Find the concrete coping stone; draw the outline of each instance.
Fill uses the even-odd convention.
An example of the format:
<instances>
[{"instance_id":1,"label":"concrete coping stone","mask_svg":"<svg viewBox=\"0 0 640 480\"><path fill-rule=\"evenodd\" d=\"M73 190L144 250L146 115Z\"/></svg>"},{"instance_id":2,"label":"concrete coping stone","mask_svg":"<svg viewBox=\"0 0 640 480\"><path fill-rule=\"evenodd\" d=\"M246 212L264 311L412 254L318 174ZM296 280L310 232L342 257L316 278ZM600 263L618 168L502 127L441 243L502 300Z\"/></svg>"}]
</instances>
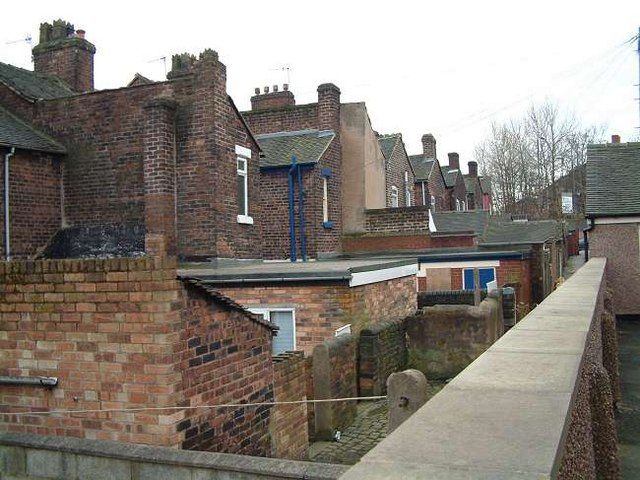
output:
<instances>
[{"instance_id":1,"label":"concrete coping stone","mask_svg":"<svg viewBox=\"0 0 640 480\"><path fill-rule=\"evenodd\" d=\"M133 444L111 441L46 436L24 433L0 433L0 445L32 449L52 450L58 452L132 461L143 463L164 464L187 467L246 473L279 478L327 480L337 478L347 470L346 466L232 454L181 450L172 448Z\"/></svg>"}]
</instances>

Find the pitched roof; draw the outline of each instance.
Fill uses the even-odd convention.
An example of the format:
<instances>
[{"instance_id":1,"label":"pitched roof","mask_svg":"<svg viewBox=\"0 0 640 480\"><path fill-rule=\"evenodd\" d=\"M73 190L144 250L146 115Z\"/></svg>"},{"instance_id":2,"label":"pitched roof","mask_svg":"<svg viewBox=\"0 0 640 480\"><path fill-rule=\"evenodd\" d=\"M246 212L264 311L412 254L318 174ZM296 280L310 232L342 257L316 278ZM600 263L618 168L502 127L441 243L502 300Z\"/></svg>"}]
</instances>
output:
<instances>
[{"instance_id":1,"label":"pitched roof","mask_svg":"<svg viewBox=\"0 0 640 480\"><path fill-rule=\"evenodd\" d=\"M444 165L446 166L441 166L442 173L444 178L446 187L450 188L455 186L456 182L456 178L460 171L458 169L450 170L448 165Z\"/></svg>"},{"instance_id":2,"label":"pitched roof","mask_svg":"<svg viewBox=\"0 0 640 480\"><path fill-rule=\"evenodd\" d=\"M127 87L142 85L145 85L155 83L154 81L144 76L139 73L136 73L132 79L127 85Z\"/></svg>"},{"instance_id":3,"label":"pitched roof","mask_svg":"<svg viewBox=\"0 0 640 480\"><path fill-rule=\"evenodd\" d=\"M435 159L426 157L422 154L417 155L413 155L409 156L409 160L412 167L417 181L424 181L428 180L432 170L435 163Z\"/></svg>"},{"instance_id":4,"label":"pitched roof","mask_svg":"<svg viewBox=\"0 0 640 480\"><path fill-rule=\"evenodd\" d=\"M335 133L330 130L325 130L321 131L312 129L289 132L281 132L257 135L255 137L264 154L260 162L261 168L269 168L286 166L291 164L292 157L295 156L299 164L312 164L318 162L332 141L335 137Z\"/></svg>"},{"instance_id":5,"label":"pitched roof","mask_svg":"<svg viewBox=\"0 0 640 480\"><path fill-rule=\"evenodd\" d=\"M447 211L431 213L437 233L455 233L472 231L478 235L482 235L489 220L489 212L484 210L472 210L468 211Z\"/></svg>"},{"instance_id":6,"label":"pitched roof","mask_svg":"<svg viewBox=\"0 0 640 480\"><path fill-rule=\"evenodd\" d=\"M24 69L0 62L0 82L24 97L31 100L60 98L76 94L72 89L61 80L55 77Z\"/></svg>"},{"instance_id":7,"label":"pitched roof","mask_svg":"<svg viewBox=\"0 0 640 480\"><path fill-rule=\"evenodd\" d=\"M478 181L477 177L472 176L468 174L467 175L463 175L465 186L467 190L475 193L476 186Z\"/></svg>"},{"instance_id":8,"label":"pitched roof","mask_svg":"<svg viewBox=\"0 0 640 480\"><path fill-rule=\"evenodd\" d=\"M481 241L481 244L528 244L543 243L550 239L560 237L562 230L562 226L558 221L552 220L526 221L513 221L495 220L489 222Z\"/></svg>"},{"instance_id":9,"label":"pitched roof","mask_svg":"<svg viewBox=\"0 0 640 480\"><path fill-rule=\"evenodd\" d=\"M479 178L481 186L483 193L491 193L491 177L481 176Z\"/></svg>"},{"instance_id":10,"label":"pitched roof","mask_svg":"<svg viewBox=\"0 0 640 480\"><path fill-rule=\"evenodd\" d=\"M401 134L388 134L384 135L381 135L377 138L385 159L389 159L391 156Z\"/></svg>"},{"instance_id":11,"label":"pitched roof","mask_svg":"<svg viewBox=\"0 0 640 480\"><path fill-rule=\"evenodd\" d=\"M20 119L0 106L0 145L10 147L14 147L23 149L55 153L66 153L65 147L47 135L39 131L31 125Z\"/></svg>"},{"instance_id":12,"label":"pitched roof","mask_svg":"<svg viewBox=\"0 0 640 480\"><path fill-rule=\"evenodd\" d=\"M611 144L589 145L587 153L587 191L586 210L587 216L615 216L636 215L640 214L640 142Z\"/></svg>"}]
</instances>

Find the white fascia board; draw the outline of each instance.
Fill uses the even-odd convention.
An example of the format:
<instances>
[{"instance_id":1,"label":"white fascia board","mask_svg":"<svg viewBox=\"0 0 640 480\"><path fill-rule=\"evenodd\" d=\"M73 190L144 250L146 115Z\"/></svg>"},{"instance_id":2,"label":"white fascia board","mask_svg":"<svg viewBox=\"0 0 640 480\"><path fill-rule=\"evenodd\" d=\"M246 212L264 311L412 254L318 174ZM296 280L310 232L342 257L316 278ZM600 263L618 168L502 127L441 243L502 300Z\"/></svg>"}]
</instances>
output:
<instances>
[{"instance_id":1,"label":"white fascia board","mask_svg":"<svg viewBox=\"0 0 640 480\"><path fill-rule=\"evenodd\" d=\"M594 221L595 225L619 224L640 223L640 216L631 216L627 217L607 217L595 218Z\"/></svg>"},{"instance_id":2,"label":"white fascia board","mask_svg":"<svg viewBox=\"0 0 640 480\"><path fill-rule=\"evenodd\" d=\"M248 148L239 145L235 145L235 153L242 156L247 158L251 158L252 154L251 150Z\"/></svg>"},{"instance_id":3,"label":"white fascia board","mask_svg":"<svg viewBox=\"0 0 640 480\"><path fill-rule=\"evenodd\" d=\"M420 267L421 270L425 269L448 268L475 268L496 267L500 266L500 260L479 260L475 261L471 260L470 261L446 262L421 262Z\"/></svg>"},{"instance_id":4,"label":"white fascia board","mask_svg":"<svg viewBox=\"0 0 640 480\"><path fill-rule=\"evenodd\" d=\"M418 263L383 269L352 273L352 276L349 282L349 287L353 287L370 284L403 277L414 276L418 273Z\"/></svg>"},{"instance_id":5,"label":"white fascia board","mask_svg":"<svg viewBox=\"0 0 640 480\"><path fill-rule=\"evenodd\" d=\"M437 232L437 228L431 211L431 208L429 208L428 215L429 226L429 230L432 234L433 233Z\"/></svg>"}]
</instances>

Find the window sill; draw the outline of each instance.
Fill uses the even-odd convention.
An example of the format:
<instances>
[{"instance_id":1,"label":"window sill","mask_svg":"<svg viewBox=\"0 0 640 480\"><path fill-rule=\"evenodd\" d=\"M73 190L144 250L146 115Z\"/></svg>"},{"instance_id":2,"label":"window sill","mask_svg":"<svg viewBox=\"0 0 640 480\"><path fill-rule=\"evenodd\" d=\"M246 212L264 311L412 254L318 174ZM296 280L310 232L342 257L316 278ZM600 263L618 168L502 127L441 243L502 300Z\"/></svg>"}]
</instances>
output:
<instances>
[{"instance_id":1,"label":"window sill","mask_svg":"<svg viewBox=\"0 0 640 480\"><path fill-rule=\"evenodd\" d=\"M251 216L243 215L237 215L237 223L242 224L253 225L254 223L254 221L252 217Z\"/></svg>"},{"instance_id":2,"label":"window sill","mask_svg":"<svg viewBox=\"0 0 640 480\"><path fill-rule=\"evenodd\" d=\"M327 221L322 223L323 228L328 229L332 229L334 226L334 222L330 221Z\"/></svg>"}]
</instances>

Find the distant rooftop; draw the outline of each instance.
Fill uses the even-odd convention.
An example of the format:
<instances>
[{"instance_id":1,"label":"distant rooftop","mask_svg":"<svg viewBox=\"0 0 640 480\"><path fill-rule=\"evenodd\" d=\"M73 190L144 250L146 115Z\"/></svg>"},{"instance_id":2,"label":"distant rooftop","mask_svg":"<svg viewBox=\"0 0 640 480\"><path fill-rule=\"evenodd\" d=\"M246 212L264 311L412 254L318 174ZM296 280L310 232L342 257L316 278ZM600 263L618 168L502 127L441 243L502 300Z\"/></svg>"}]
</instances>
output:
<instances>
[{"instance_id":1,"label":"distant rooftop","mask_svg":"<svg viewBox=\"0 0 640 480\"><path fill-rule=\"evenodd\" d=\"M424 181L428 180L432 170L435 163L435 159L431 158L427 158L423 153L418 155L413 155L409 156L409 160L413 169L415 176L416 181Z\"/></svg>"},{"instance_id":2,"label":"distant rooftop","mask_svg":"<svg viewBox=\"0 0 640 480\"><path fill-rule=\"evenodd\" d=\"M13 147L22 149L54 153L66 153L66 148L51 137L38 130L33 126L22 120L0 106L0 146Z\"/></svg>"}]
</instances>

